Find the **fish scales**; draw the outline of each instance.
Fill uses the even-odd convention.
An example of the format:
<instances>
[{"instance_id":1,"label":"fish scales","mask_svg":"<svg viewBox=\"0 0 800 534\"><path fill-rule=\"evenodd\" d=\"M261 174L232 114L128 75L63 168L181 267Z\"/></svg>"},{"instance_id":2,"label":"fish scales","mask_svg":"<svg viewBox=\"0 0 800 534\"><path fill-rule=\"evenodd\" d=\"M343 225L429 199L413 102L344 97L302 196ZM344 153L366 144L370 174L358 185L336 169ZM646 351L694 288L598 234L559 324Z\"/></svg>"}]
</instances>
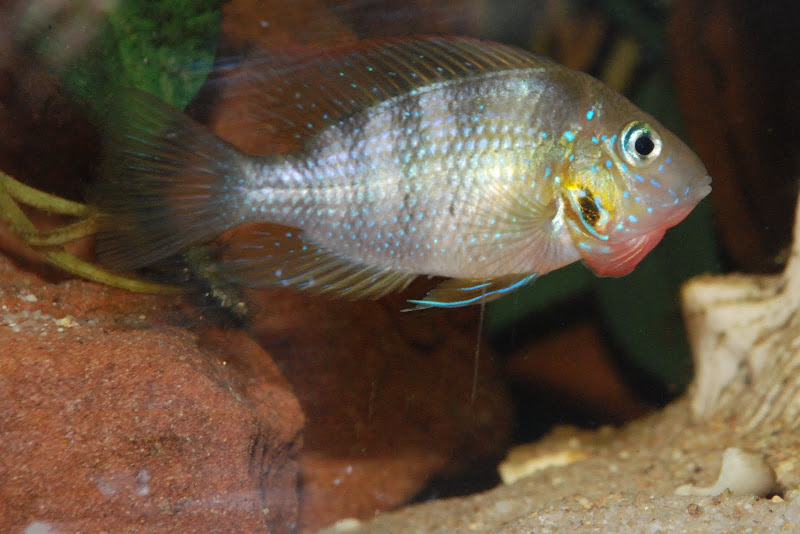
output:
<instances>
[{"instance_id":1,"label":"fish scales","mask_svg":"<svg viewBox=\"0 0 800 534\"><path fill-rule=\"evenodd\" d=\"M521 262L523 242L503 244L504 231L491 229L498 226L498 216L481 209L483 188L478 182L494 182L496 187L522 181L538 199L553 195L546 181L534 181L530 150L543 142L539 129L530 125L542 81L531 75L522 80L516 71L437 85L361 112L313 141L305 153L283 158L280 165L268 160L248 173L252 188L244 192L242 222L262 220L303 228L309 240L331 250L354 249L363 260L390 267L412 269L444 276L495 277L512 269L527 271L548 266ZM298 177L287 182L306 185L276 192L271 183L285 184L284 173ZM261 213L260 206L271 206L274 212Z\"/></svg>"},{"instance_id":2,"label":"fish scales","mask_svg":"<svg viewBox=\"0 0 800 534\"><path fill-rule=\"evenodd\" d=\"M258 88L291 137L300 141L297 150L258 157L246 156L177 112L141 93L129 93L122 116L113 122L109 170L96 195L106 220L97 239L100 259L115 268L133 268L152 263L243 223L263 223L229 247L221 268L233 282L254 286L280 285L353 298L373 298L404 287L418 274L451 277L423 299L412 301L419 307L464 305L500 297L540 275L580 259L602 276L627 274L660 240L667 228L679 222L710 190L706 169L692 151L657 121L592 77L504 45L462 38L423 37L372 42L320 54L257 80Z\"/></svg>"}]
</instances>

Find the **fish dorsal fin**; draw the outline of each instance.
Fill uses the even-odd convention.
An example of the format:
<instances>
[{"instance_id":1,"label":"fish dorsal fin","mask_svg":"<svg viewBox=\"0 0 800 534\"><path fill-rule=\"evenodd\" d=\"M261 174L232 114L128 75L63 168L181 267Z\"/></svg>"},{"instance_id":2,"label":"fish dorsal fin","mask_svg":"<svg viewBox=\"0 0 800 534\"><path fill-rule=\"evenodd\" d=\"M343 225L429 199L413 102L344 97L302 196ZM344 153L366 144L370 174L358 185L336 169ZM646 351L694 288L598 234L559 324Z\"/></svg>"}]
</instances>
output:
<instances>
[{"instance_id":1,"label":"fish dorsal fin","mask_svg":"<svg viewBox=\"0 0 800 534\"><path fill-rule=\"evenodd\" d=\"M422 300L409 300L415 307L405 311L410 311L432 307L449 308L464 306L492 301L516 290L532 281L536 277L536 273L529 273L525 274L514 274L488 279L447 279L426 294Z\"/></svg>"},{"instance_id":2,"label":"fish dorsal fin","mask_svg":"<svg viewBox=\"0 0 800 534\"><path fill-rule=\"evenodd\" d=\"M284 48L267 52L255 49L232 76L232 83L237 89L230 91L231 97L241 99L247 110L237 128L267 129L269 134L297 147L309 135L362 109L437 83L495 71L543 66L548 61L530 53L500 44L462 37L427 36L423 37L375 39L323 48Z\"/></svg>"},{"instance_id":3,"label":"fish dorsal fin","mask_svg":"<svg viewBox=\"0 0 800 534\"><path fill-rule=\"evenodd\" d=\"M416 277L416 273L354 261L305 241L301 230L289 227L267 224L258 224L234 230L228 241L224 256L223 268L235 283L251 287L284 286L320 294L329 293L349 299L375 299L394 291L401 291Z\"/></svg>"}]
</instances>

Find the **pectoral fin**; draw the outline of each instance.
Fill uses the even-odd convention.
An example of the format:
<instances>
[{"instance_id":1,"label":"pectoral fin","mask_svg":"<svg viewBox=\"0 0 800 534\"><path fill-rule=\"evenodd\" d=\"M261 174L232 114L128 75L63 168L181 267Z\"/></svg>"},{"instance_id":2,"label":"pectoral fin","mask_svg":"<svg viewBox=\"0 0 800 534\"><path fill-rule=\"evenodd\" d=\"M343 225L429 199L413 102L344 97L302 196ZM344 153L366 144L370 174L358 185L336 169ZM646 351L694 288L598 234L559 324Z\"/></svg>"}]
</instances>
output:
<instances>
[{"instance_id":1,"label":"pectoral fin","mask_svg":"<svg viewBox=\"0 0 800 534\"><path fill-rule=\"evenodd\" d=\"M447 279L425 295L425 299L408 301L416 306L405 311L419 310L432 307L445 308L453 308L492 301L516 290L532 281L537 276L536 272L529 274L515 274L489 279Z\"/></svg>"}]
</instances>

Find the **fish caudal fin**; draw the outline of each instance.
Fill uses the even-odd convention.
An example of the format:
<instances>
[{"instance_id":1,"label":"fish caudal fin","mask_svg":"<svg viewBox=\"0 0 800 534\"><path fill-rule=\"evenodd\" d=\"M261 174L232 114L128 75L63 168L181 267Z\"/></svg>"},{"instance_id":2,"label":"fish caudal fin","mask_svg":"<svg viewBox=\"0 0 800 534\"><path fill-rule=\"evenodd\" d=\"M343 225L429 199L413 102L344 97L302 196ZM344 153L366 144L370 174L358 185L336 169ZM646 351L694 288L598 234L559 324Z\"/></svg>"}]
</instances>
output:
<instances>
[{"instance_id":1,"label":"fish caudal fin","mask_svg":"<svg viewBox=\"0 0 800 534\"><path fill-rule=\"evenodd\" d=\"M191 245L209 241L233 224L231 210L235 203L233 184L242 156L234 148L178 110L144 92L127 88L122 94L110 118L107 130L104 175L89 195L102 214L96 247L98 258L104 265L117 270L132 270L171 256Z\"/></svg>"}]
</instances>

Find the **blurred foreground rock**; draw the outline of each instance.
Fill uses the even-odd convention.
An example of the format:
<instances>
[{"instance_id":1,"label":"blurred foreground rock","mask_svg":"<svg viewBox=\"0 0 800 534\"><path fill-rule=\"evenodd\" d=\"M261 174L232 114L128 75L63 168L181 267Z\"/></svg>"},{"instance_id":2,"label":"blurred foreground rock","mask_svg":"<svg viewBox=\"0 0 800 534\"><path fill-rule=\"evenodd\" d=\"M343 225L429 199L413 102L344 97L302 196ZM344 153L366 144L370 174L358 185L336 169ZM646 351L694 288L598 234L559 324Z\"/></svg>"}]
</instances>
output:
<instances>
[{"instance_id":1,"label":"blurred foreground rock","mask_svg":"<svg viewBox=\"0 0 800 534\"><path fill-rule=\"evenodd\" d=\"M280 532L298 520L298 464L303 416L291 389L267 354L243 332L206 329L202 335L178 324L180 317L167 300L130 294L79 281L50 285L33 275L18 271L6 258L0 258L0 481L0 532L19 532L36 522L48 525L51 532L200 531L210 532L257 531Z\"/></svg>"},{"instance_id":2,"label":"blurred foreground rock","mask_svg":"<svg viewBox=\"0 0 800 534\"><path fill-rule=\"evenodd\" d=\"M374 302L346 302L285 292L252 292L253 300L260 309L253 320L252 333L273 356L293 386L307 419L302 456L302 523L305 531L313 531L344 516L369 517L382 510L397 508L419 492L431 477L457 478L479 466L494 465L509 443L512 418L508 394L487 346L482 345L477 369L474 355L477 331L477 309L402 313L409 294L424 294L425 289L415 285L404 295L396 295Z\"/></svg>"},{"instance_id":3,"label":"blurred foreground rock","mask_svg":"<svg viewBox=\"0 0 800 534\"><path fill-rule=\"evenodd\" d=\"M407 503L434 476L455 477L477 464L493 464L508 444L511 420L509 400L486 347L473 385L475 314L401 314L402 297L380 303L336 302L284 292L261 292L253 295L257 312L250 332L214 327L190 308L180 309L167 298L135 295L78 280L50 284L0 257L0 481L0 531L19 531L38 520L59 531L144 531L307 532L347 516L367 517Z\"/></svg>"}]
</instances>

